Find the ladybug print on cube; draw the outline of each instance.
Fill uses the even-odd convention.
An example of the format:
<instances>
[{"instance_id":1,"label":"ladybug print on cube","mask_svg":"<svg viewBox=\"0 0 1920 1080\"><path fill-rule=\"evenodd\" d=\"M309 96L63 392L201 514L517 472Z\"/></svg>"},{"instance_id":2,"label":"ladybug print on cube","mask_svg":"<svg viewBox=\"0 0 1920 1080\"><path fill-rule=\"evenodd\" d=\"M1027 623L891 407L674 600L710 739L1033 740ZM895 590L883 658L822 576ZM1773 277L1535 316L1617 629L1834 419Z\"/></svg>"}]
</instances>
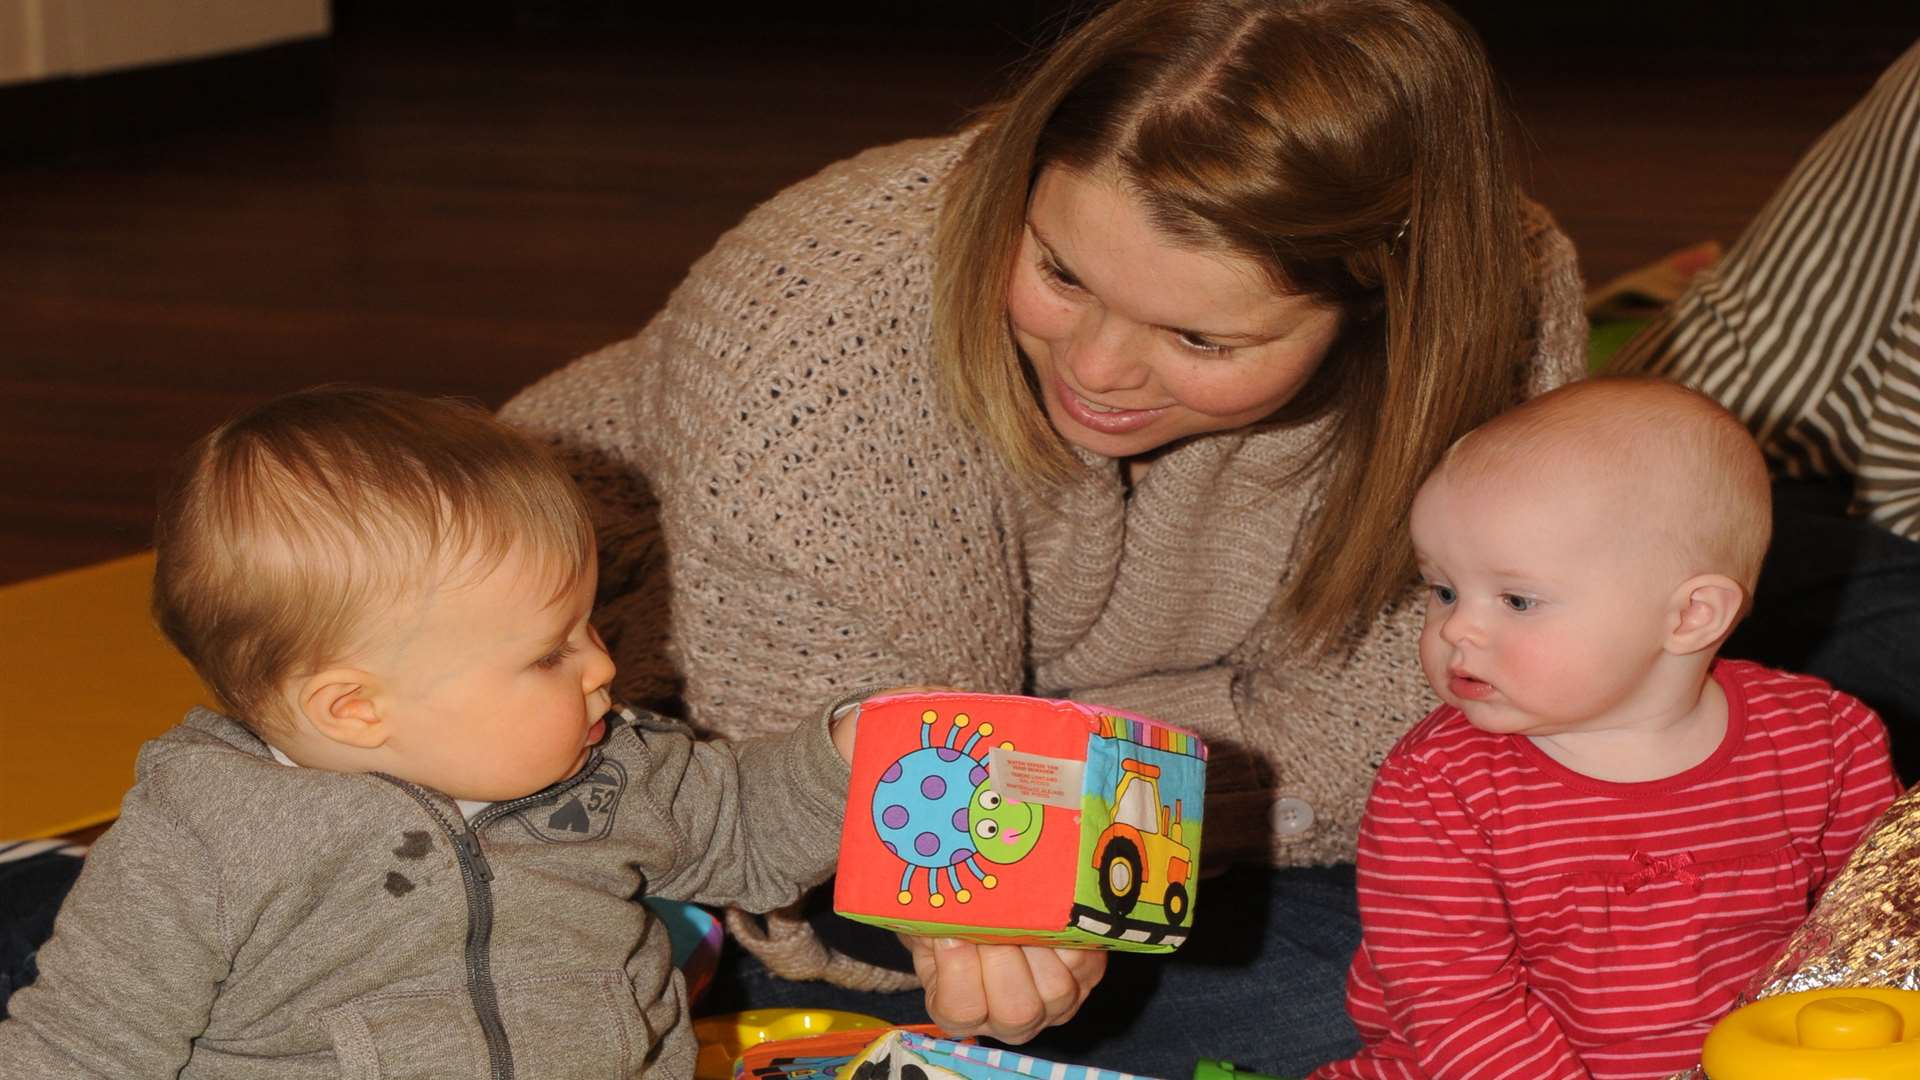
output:
<instances>
[{"instance_id":1,"label":"ladybug print on cube","mask_svg":"<svg viewBox=\"0 0 1920 1080\"><path fill-rule=\"evenodd\" d=\"M1043 821L1042 806L1003 800L989 785L983 740L994 732L991 723L978 723L959 749L954 744L971 722L966 712L953 713L944 742L933 741L940 714L930 707L921 713L920 747L896 759L881 776L872 799L873 820L884 846L906 864L899 886L899 903L911 904L915 877L924 874L923 896L931 907L944 907L949 895L962 904L974 896L960 870L984 889L996 888L999 879L981 865L1015 863L1034 849ZM948 889L942 892L942 873Z\"/></svg>"}]
</instances>

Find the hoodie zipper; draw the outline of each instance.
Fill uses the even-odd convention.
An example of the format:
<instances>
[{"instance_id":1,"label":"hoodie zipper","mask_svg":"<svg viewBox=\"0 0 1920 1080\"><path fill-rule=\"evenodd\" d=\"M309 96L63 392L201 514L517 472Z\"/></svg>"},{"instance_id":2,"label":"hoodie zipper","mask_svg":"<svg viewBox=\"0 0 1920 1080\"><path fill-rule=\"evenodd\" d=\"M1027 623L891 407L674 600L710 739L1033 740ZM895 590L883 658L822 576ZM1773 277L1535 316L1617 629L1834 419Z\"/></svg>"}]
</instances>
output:
<instances>
[{"instance_id":1,"label":"hoodie zipper","mask_svg":"<svg viewBox=\"0 0 1920 1080\"><path fill-rule=\"evenodd\" d=\"M464 952L467 988L487 1045L490 1080L514 1080L514 1061L499 1006L497 987L492 977L490 949L494 910L491 883L495 877L479 840L478 828L520 809L556 798L591 776L602 756L597 748L575 776L534 794L487 807L469 821L462 817L457 827L435 803L429 790L385 773L372 774L398 787L419 803L451 842L462 877L469 922Z\"/></svg>"}]
</instances>

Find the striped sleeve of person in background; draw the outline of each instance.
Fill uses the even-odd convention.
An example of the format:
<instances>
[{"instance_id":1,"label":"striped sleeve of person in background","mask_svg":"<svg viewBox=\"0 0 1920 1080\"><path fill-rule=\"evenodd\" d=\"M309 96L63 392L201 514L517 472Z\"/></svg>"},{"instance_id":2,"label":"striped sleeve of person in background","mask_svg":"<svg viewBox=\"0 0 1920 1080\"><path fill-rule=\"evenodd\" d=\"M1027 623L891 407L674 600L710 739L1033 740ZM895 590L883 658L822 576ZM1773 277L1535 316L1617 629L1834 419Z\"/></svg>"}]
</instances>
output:
<instances>
[{"instance_id":1,"label":"striped sleeve of person in background","mask_svg":"<svg viewBox=\"0 0 1920 1080\"><path fill-rule=\"evenodd\" d=\"M1814 145L1723 261L1700 275L1686 293L1614 357L1611 369L1673 377L1713 396L1749 424L1777 472L1793 478L1853 478L1855 510L1898 535L1920 540L1920 41L1885 71L1870 93Z\"/></svg>"}]
</instances>

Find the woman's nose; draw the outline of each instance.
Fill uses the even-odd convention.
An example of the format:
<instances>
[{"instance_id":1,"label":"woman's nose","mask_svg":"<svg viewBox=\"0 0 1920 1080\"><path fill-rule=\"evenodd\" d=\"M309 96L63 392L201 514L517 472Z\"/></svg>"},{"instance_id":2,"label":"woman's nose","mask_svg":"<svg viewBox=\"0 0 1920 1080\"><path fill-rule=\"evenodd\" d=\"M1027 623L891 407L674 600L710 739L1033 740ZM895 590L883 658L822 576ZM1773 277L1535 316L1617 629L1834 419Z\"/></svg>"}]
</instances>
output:
<instances>
[{"instance_id":1,"label":"woman's nose","mask_svg":"<svg viewBox=\"0 0 1920 1080\"><path fill-rule=\"evenodd\" d=\"M1067 350L1067 362L1076 387L1091 393L1103 393L1136 389L1145 384L1150 368L1143 358L1145 343L1125 323L1096 307L1086 312L1077 324Z\"/></svg>"}]
</instances>

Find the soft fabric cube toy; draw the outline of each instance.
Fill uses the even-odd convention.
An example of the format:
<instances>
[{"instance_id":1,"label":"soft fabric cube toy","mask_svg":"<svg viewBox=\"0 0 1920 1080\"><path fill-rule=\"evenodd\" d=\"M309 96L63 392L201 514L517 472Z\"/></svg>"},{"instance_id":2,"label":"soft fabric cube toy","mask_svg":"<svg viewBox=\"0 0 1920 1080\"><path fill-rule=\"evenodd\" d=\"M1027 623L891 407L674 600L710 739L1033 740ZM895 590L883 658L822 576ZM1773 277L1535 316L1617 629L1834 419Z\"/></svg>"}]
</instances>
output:
<instances>
[{"instance_id":1,"label":"soft fabric cube toy","mask_svg":"<svg viewBox=\"0 0 1920 1080\"><path fill-rule=\"evenodd\" d=\"M1192 920L1200 843L1206 748L1189 732L1129 713L1061 700L990 694L910 693L869 699L861 707L835 895L835 910L847 917L895 930L989 941L1168 953L1185 940Z\"/></svg>"}]
</instances>

